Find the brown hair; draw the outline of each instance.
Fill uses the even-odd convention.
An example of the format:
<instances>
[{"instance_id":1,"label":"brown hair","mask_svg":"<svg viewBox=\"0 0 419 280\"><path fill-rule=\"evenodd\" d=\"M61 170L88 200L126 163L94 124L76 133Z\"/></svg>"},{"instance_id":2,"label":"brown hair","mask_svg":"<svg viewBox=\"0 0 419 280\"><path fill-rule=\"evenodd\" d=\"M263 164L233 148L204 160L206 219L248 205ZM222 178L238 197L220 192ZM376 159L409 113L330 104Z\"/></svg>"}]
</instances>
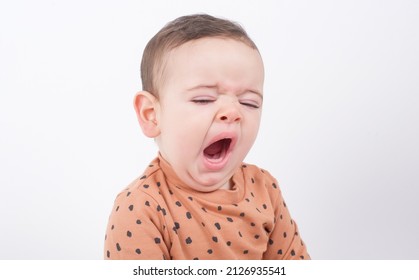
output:
<instances>
[{"instance_id":1,"label":"brown hair","mask_svg":"<svg viewBox=\"0 0 419 280\"><path fill-rule=\"evenodd\" d=\"M257 47L247 34L245 30L237 23L224 19L217 18L206 14L196 14L194 15L182 16L170 22L166 25L149 41L144 50L141 65L141 77L143 90L150 92L157 97L158 93L157 85L158 77L162 78L164 65L164 57L167 52L189 41L195 40L206 37L215 37L228 38L240 41L252 48L257 50Z\"/></svg>"}]
</instances>

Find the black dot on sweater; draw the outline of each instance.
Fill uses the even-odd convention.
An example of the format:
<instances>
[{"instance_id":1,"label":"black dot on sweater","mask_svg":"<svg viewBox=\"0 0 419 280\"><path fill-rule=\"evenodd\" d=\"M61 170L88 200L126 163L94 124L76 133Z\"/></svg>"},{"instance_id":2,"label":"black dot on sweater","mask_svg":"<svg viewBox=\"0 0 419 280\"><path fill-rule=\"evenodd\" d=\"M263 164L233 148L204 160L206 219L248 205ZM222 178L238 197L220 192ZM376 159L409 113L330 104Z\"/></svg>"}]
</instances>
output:
<instances>
[{"instance_id":1,"label":"black dot on sweater","mask_svg":"<svg viewBox=\"0 0 419 280\"><path fill-rule=\"evenodd\" d=\"M142 223L140 219L137 219L136 222L137 224L141 224Z\"/></svg>"},{"instance_id":2,"label":"black dot on sweater","mask_svg":"<svg viewBox=\"0 0 419 280\"><path fill-rule=\"evenodd\" d=\"M193 198L192 197L188 197L189 200L192 201L193 201Z\"/></svg>"},{"instance_id":3,"label":"black dot on sweater","mask_svg":"<svg viewBox=\"0 0 419 280\"><path fill-rule=\"evenodd\" d=\"M132 233L129 231L127 231L127 235L128 237L132 237Z\"/></svg>"},{"instance_id":4,"label":"black dot on sweater","mask_svg":"<svg viewBox=\"0 0 419 280\"><path fill-rule=\"evenodd\" d=\"M204 207L200 208L205 212L207 213L207 211Z\"/></svg>"},{"instance_id":5,"label":"black dot on sweater","mask_svg":"<svg viewBox=\"0 0 419 280\"><path fill-rule=\"evenodd\" d=\"M221 228L220 224L218 223L216 223L214 224L217 229L220 230Z\"/></svg>"},{"instance_id":6,"label":"black dot on sweater","mask_svg":"<svg viewBox=\"0 0 419 280\"><path fill-rule=\"evenodd\" d=\"M257 207L256 209L260 214L261 212Z\"/></svg>"},{"instance_id":7,"label":"black dot on sweater","mask_svg":"<svg viewBox=\"0 0 419 280\"><path fill-rule=\"evenodd\" d=\"M164 216L166 216L166 212L165 208L162 208L162 212Z\"/></svg>"},{"instance_id":8,"label":"black dot on sweater","mask_svg":"<svg viewBox=\"0 0 419 280\"><path fill-rule=\"evenodd\" d=\"M220 207L219 205L217 208L218 211L221 211L222 209L221 205Z\"/></svg>"},{"instance_id":9,"label":"black dot on sweater","mask_svg":"<svg viewBox=\"0 0 419 280\"><path fill-rule=\"evenodd\" d=\"M228 220L226 221L233 222L233 219L230 217L225 218Z\"/></svg>"},{"instance_id":10,"label":"black dot on sweater","mask_svg":"<svg viewBox=\"0 0 419 280\"><path fill-rule=\"evenodd\" d=\"M243 253L244 254L248 254L248 250L244 250Z\"/></svg>"},{"instance_id":11,"label":"black dot on sweater","mask_svg":"<svg viewBox=\"0 0 419 280\"><path fill-rule=\"evenodd\" d=\"M173 192L170 188L169 191L170 195L173 195Z\"/></svg>"},{"instance_id":12,"label":"black dot on sweater","mask_svg":"<svg viewBox=\"0 0 419 280\"><path fill-rule=\"evenodd\" d=\"M110 252L111 251L107 250L107 257L110 258Z\"/></svg>"},{"instance_id":13,"label":"black dot on sweater","mask_svg":"<svg viewBox=\"0 0 419 280\"><path fill-rule=\"evenodd\" d=\"M146 177L146 175L144 175L139 179L145 179Z\"/></svg>"},{"instance_id":14,"label":"black dot on sweater","mask_svg":"<svg viewBox=\"0 0 419 280\"><path fill-rule=\"evenodd\" d=\"M208 249L207 252L208 254L212 254L213 252L213 250L212 249Z\"/></svg>"},{"instance_id":15,"label":"black dot on sweater","mask_svg":"<svg viewBox=\"0 0 419 280\"><path fill-rule=\"evenodd\" d=\"M146 201L145 204L146 206L150 207L150 205L149 201Z\"/></svg>"},{"instance_id":16,"label":"black dot on sweater","mask_svg":"<svg viewBox=\"0 0 419 280\"><path fill-rule=\"evenodd\" d=\"M261 206L265 209L267 209L267 205L265 204L264 204Z\"/></svg>"},{"instance_id":17,"label":"black dot on sweater","mask_svg":"<svg viewBox=\"0 0 419 280\"><path fill-rule=\"evenodd\" d=\"M162 210L160 209L162 209L160 205L158 205L156 209L158 212Z\"/></svg>"},{"instance_id":18,"label":"black dot on sweater","mask_svg":"<svg viewBox=\"0 0 419 280\"><path fill-rule=\"evenodd\" d=\"M142 186L146 189L149 188L149 185L145 184Z\"/></svg>"},{"instance_id":19,"label":"black dot on sweater","mask_svg":"<svg viewBox=\"0 0 419 280\"><path fill-rule=\"evenodd\" d=\"M231 205L234 205L232 206L238 207L238 204L235 203Z\"/></svg>"},{"instance_id":20,"label":"black dot on sweater","mask_svg":"<svg viewBox=\"0 0 419 280\"><path fill-rule=\"evenodd\" d=\"M250 193L252 197L255 197L252 191L251 193Z\"/></svg>"},{"instance_id":21,"label":"black dot on sweater","mask_svg":"<svg viewBox=\"0 0 419 280\"><path fill-rule=\"evenodd\" d=\"M206 226L204 222L201 222L201 224L204 228Z\"/></svg>"},{"instance_id":22,"label":"black dot on sweater","mask_svg":"<svg viewBox=\"0 0 419 280\"><path fill-rule=\"evenodd\" d=\"M255 239L259 239L260 236L259 235L255 235L254 237Z\"/></svg>"},{"instance_id":23,"label":"black dot on sweater","mask_svg":"<svg viewBox=\"0 0 419 280\"><path fill-rule=\"evenodd\" d=\"M118 205L115 211L117 212L119 210L119 206Z\"/></svg>"},{"instance_id":24,"label":"black dot on sweater","mask_svg":"<svg viewBox=\"0 0 419 280\"><path fill-rule=\"evenodd\" d=\"M138 254L141 254L141 250L138 248L134 251Z\"/></svg>"},{"instance_id":25,"label":"black dot on sweater","mask_svg":"<svg viewBox=\"0 0 419 280\"><path fill-rule=\"evenodd\" d=\"M273 183L272 186L275 190L277 187L275 183Z\"/></svg>"},{"instance_id":26,"label":"black dot on sweater","mask_svg":"<svg viewBox=\"0 0 419 280\"><path fill-rule=\"evenodd\" d=\"M127 198L131 193L132 192L127 192L127 196L126 194Z\"/></svg>"},{"instance_id":27,"label":"black dot on sweater","mask_svg":"<svg viewBox=\"0 0 419 280\"><path fill-rule=\"evenodd\" d=\"M282 255L282 249L279 249L277 252L277 254Z\"/></svg>"},{"instance_id":28,"label":"black dot on sweater","mask_svg":"<svg viewBox=\"0 0 419 280\"><path fill-rule=\"evenodd\" d=\"M227 246L231 246L232 242L231 244L231 241L228 241L226 242Z\"/></svg>"},{"instance_id":29,"label":"black dot on sweater","mask_svg":"<svg viewBox=\"0 0 419 280\"><path fill-rule=\"evenodd\" d=\"M155 184L159 187L162 185L160 184L162 183L158 182Z\"/></svg>"},{"instance_id":30,"label":"black dot on sweater","mask_svg":"<svg viewBox=\"0 0 419 280\"><path fill-rule=\"evenodd\" d=\"M240 237L243 237L240 231L238 233Z\"/></svg>"},{"instance_id":31,"label":"black dot on sweater","mask_svg":"<svg viewBox=\"0 0 419 280\"><path fill-rule=\"evenodd\" d=\"M239 216L244 217L245 215L245 213L243 212L239 214L241 215Z\"/></svg>"},{"instance_id":32,"label":"black dot on sweater","mask_svg":"<svg viewBox=\"0 0 419 280\"><path fill-rule=\"evenodd\" d=\"M177 222L174 223L176 229L179 229L180 228L180 224Z\"/></svg>"},{"instance_id":33,"label":"black dot on sweater","mask_svg":"<svg viewBox=\"0 0 419 280\"><path fill-rule=\"evenodd\" d=\"M252 221L250 225L253 227L255 226L255 223L253 222Z\"/></svg>"},{"instance_id":34,"label":"black dot on sweater","mask_svg":"<svg viewBox=\"0 0 419 280\"><path fill-rule=\"evenodd\" d=\"M293 220L290 221L291 225L293 225Z\"/></svg>"},{"instance_id":35,"label":"black dot on sweater","mask_svg":"<svg viewBox=\"0 0 419 280\"><path fill-rule=\"evenodd\" d=\"M281 219L283 219L283 215L281 213L280 218Z\"/></svg>"},{"instance_id":36,"label":"black dot on sweater","mask_svg":"<svg viewBox=\"0 0 419 280\"><path fill-rule=\"evenodd\" d=\"M160 244L161 242L160 238L154 238L154 240L156 244Z\"/></svg>"},{"instance_id":37,"label":"black dot on sweater","mask_svg":"<svg viewBox=\"0 0 419 280\"><path fill-rule=\"evenodd\" d=\"M283 234L284 239L285 238L287 237L287 233L285 231Z\"/></svg>"},{"instance_id":38,"label":"black dot on sweater","mask_svg":"<svg viewBox=\"0 0 419 280\"><path fill-rule=\"evenodd\" d=\"M114 225L112 225L111 228L112 231L114 229Z\"/></svg>"},{"instance_id":39,"label":"black dot on sweater","mask_svg":"<svg viewBox=\"0 0 419 280\"><path fill-rule=\"evenodd\" d=\"M183 205L178 201L177 200L175 204L179 207L181 207Z\"/></svg>"},{"instance_id":40,"label":"black dot on sweater","mask_svg":"<svg viewBox=\"0 0 419 280\"><path fill-rule=\"evenodd\" d=\"M185 241L186 243L187 244L191 244L192 242L192 240L189 236L188 239L187 237Z\"/></svg>"},{"instance_id":41,"label":"black dot on sweater","mask_svg":"<svg viewBox=\"0 0 419 280\"><path fill-rule=\"evenodd\" d=\"M119 243L116 243L116 247L118 251L121 251L121 248Z\"/></svg>"},{"instance_id":42,"label":"black dot on sweater","mask_svg":"<svg viewBox=\"0 0 419 280\"><path fill-rule=\"evenodd\" d=\"M295 251L293 249L291 252L291 256L295 256Z\"/></svg>"},{"instance_id":43,"label":"black dot on sweater","mask_svg":"<svg viewBox=\"0 0 419 280\"><path fill-rule=\"evenodd\" d=\"M129 208L130 211L132 211L134 207L133 205L130 205Z\"/></svg>"},{"instance_id":44,"label":"black dot on sweater","mask_svg":"<svg viewBox=\"0 0 419 280\"><path fill-rule=\"evenodd\" d=\"M283 203L283 204L286 209L287 206L285 202L284 200Z\"/></svg>"},{"instance_id":45,"label":"black dot on sweater","mask_svg":"<svg viewBox=\"0 0 419 280\"><path fill-rule=\"evenodd\" d=\"M272 239L269 239L269 245L272 245L274 242Z\"/></svg>"},{"instance_id":46,"label":"black dot on sweater","mask_svg":"<svg viewBox=\"0 0 419 280\"><path fill-rule=\"evenodd\" d=\"M245 200L248 202L250 202L250 199L246 198Z\"/></svg>"},{"instance_id":47,"label":"black dot on sweater","mask_svg":"<svg viewBox=\"0 0 419 280\"><path fill-rule=\"evenodd\" d=\"M191 220L192 216L190 212L186 212L186 216L189 220L190 218Z\"/></svg>"},{"instance_id":48,"label":"black dot on sweater","mask_svg":"<svg viewBox=\"0 0 419 280\"><path fill-rule=\"evenodd\" d=\"M213 236L212 239L214 242L218 242L218 238L215 236Z\"/></svg>"},{"instance_id":49,"label":"black dot on sweater","mask_svg":"<svg viewBox=\"0 0 419 280\"><path fill-rule=\"evenodd\" d=\"M300 259L302 259L303 261L304 257L303 254L302 256L301 254Z\"/></svg>"},{"instance_id":50,"label":"black dot on sweater","mask_svg":"<svg viewBox=\"0 0 419 280\"><path fill-rule=\"evenodd\" d=\"M253 178L251 178L252 183L254 184L255 182Z\"/></svg>"}]
</instances>

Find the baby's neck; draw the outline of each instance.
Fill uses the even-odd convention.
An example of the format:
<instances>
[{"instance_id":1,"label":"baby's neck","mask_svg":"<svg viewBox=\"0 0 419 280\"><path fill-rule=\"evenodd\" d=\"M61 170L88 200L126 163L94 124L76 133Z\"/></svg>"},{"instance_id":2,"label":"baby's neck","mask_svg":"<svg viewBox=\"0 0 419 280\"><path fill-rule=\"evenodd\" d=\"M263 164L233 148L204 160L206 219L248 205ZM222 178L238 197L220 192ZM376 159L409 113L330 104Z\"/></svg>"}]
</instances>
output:
<instances>
[{"instance_id":1,"label":"baby's neck","mask_svg":"<svg viewBox=\"0 0 419 280\"><path fill-rule=\"evenodd\" d=\"M233 185L233 183L231 179L229 180L218 189L220 189L231 190Z\"/></svg>"}]
</instances>

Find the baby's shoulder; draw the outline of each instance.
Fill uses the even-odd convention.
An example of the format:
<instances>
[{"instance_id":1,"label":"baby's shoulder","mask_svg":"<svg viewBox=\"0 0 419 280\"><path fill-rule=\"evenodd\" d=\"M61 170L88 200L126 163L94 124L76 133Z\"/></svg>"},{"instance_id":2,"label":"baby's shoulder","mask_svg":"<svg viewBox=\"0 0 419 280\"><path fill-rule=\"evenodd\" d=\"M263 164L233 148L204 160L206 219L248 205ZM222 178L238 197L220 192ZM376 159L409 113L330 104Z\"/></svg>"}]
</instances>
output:
<instances>
[{"instance_id":1,"label":"baby's shoulder","mask_svg":"<svg viewBox=\"0 0 419 280\"><path fill-rule=\"evenodd\" d=\"M250 177L254 179L258 178L261 182L268 183L275 183L277 182L276 178L272 176L270 172L265 169L253 164L244 163L241 165L241 169L245 178L246 178Z\"/></svg>"},{"instance_id":2,"label":"baby's shoulder","mask_svg":"<svg viewBox=\"0 0 419 280\"><path fill-rule=\"evenodd\" d=\"M241 168L243 173L244 184L246 187L246 192L250 192L250 196L257 196L265 199L269 199L274 205L280 199L282 195L276 178L272 176L270 172L265 169L253 164L244 163Z\"/></svg>"},{"instance_id":3,"label":"baby's shoulder","mask_svg":"<svg viewBox=\"0 0 419 280\"><path fill-rule=\"evenodd\" d=\"M116 200L123 200L128 201L134 200L137 202L141 200L148 201L153 201L158 204L161 196L160 191L161 182L164 180L164 175L161 170L157 165L150 164L144 172L134 180L117 195Z\"/></svg>"}]
</instances>

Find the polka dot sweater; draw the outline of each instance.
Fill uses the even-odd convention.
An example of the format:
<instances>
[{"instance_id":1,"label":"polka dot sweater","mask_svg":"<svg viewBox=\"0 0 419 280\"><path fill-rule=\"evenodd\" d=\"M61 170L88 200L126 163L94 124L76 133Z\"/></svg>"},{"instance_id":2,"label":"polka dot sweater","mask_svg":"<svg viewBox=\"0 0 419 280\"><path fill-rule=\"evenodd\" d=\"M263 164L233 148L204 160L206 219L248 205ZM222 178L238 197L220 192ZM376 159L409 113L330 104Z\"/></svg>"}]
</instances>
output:
<instances>
[{"instance_id":1,"label":"polka dot sweater","mask_svg":"<svg viewBox=\"0 0 419 280\"><path fill-rule=\"evenodd\" d=\"M275 259L310 259L298 230L297 225L291 218L276 181L268 172L253 165L243 164L232 177L233 187L229 190L220 189L209 193L198 192L189 188L179 179L170 166L163 158L159 157L152 161L144 173L117 196L110 217L105 238L104 259Z\"/></svg>"}]
</instances>

